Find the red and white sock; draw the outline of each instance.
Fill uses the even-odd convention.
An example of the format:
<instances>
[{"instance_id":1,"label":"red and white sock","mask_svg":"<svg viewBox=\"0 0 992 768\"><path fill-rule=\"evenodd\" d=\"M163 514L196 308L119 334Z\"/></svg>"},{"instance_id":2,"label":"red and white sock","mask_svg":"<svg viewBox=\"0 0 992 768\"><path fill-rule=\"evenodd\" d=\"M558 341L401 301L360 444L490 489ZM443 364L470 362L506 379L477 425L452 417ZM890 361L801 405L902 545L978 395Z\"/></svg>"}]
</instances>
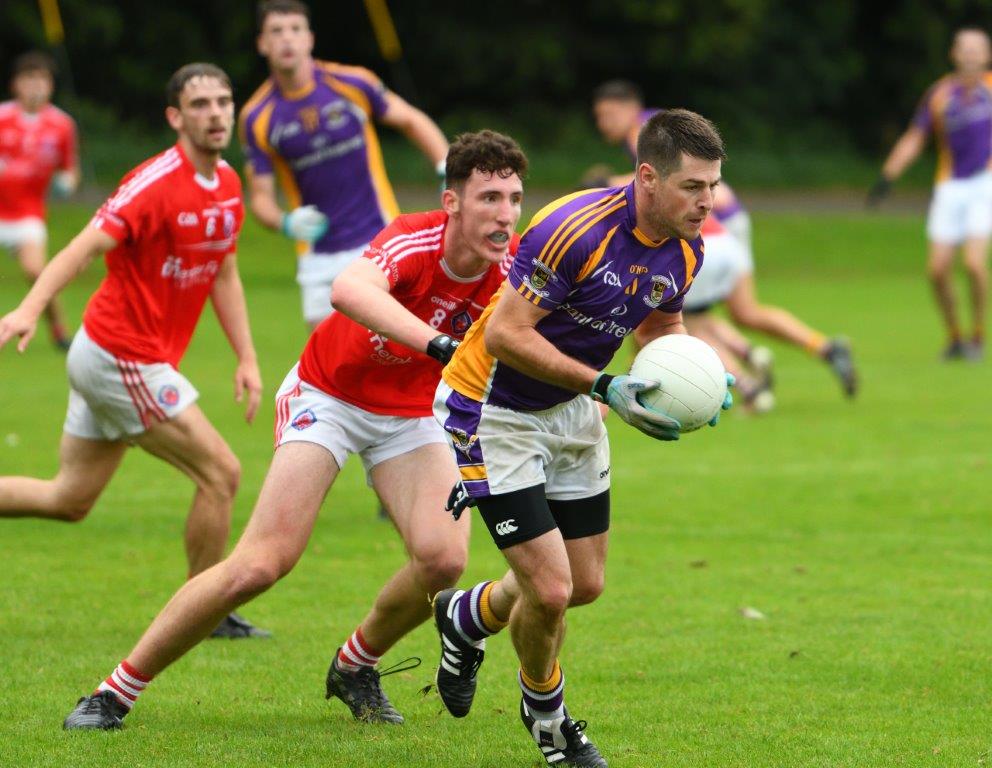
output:
<instances>
[{"instance_id":1,"label":"red and white sock","mask_svg":"<svg viewBox=\"0 0 992 768\"><path fill-rule=\"evenodd\" d=\"M150 682L152 678L144 676L124 660L119 664L108 678L97 687L97 692L108 690L112 691L123 705L130 710L141 693Z\"/></svg>"},{"instance_id":2,"label":"red and white sock","mask_svg":"<svg viewBox=\"0 0 992 768\"><path fill-rule=\"evenodd\" d=\"M368 645L359 626L346 643L341 647L337 659L337 665L339 669L349 672L356 672L362 667L374 667L379 661L382 654Z\"/></svg>"}]
</instances>

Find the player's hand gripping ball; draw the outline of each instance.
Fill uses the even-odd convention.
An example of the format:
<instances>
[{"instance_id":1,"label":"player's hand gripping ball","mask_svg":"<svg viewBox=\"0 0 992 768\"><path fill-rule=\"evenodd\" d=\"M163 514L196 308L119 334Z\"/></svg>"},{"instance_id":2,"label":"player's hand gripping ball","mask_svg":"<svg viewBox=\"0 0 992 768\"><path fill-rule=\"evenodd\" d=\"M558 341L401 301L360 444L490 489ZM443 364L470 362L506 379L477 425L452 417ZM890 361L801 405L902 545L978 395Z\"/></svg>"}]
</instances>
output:
<instances>
[{"instance_id":1,"label":"player's hand gripping ball","mask_svg":"<svg viewBox=\"0 0 992 768\"><path fill-rule=\"evenodd\" d=\"M733 376L727 373L716 351L700 339L684 334L670 334L648 343L637 355L631 368L631 376L660 382L659 387L642 392L637 396L640 402L651 409L665 413L679 422L681 432L691 432L707 424L713 426L717 423L721 410L729 409L733 402L729 388L734 382Z\"/></svg>"}]
</instances>

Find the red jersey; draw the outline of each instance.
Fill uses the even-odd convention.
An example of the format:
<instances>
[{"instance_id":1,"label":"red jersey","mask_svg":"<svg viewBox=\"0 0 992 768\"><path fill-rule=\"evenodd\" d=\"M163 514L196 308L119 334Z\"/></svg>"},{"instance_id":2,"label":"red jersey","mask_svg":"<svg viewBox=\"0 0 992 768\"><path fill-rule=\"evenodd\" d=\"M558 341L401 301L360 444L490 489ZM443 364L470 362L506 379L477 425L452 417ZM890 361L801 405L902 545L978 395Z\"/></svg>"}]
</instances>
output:
<instances>
[{"instance_id":1,"label":"red jersey","mask_svg":"<svg viewBox=\"0 0 992 768\"><path fill-rule=\"evenodd\" d=\"M236 241L244 216L241 182L236 172L221 159L211 181L199 175L178 144L142 164L124 176L116 193L100 208L91 223L114 238L119 244L106 254L107 274L85 309L83 324L87 333L97 344L118 357L143 363L164 362L177 366L185 351L224 258L235 251Z\"/></svg>"},{"instance_id":2,"label":"red jersey","mask_svg":"<svg viewBox=\"0 0 992 768\"><path fill-rule=\"evenodd\" d=\"M712 237L719 235L727 234L727 230L717 217L711 212L704 221L700 233L703 238Z\"/></svg>"},{"instance_id":3,"label":"red jersey","mask_svg":"<svg viewBox=\"0 0 992 768\"><path fill-rule=\"evenodd\" d=\"M300 358L299 375L302 380L328 394L373 413L411 418L430 416L442 365L419 350L415 351L382 336L339 313L333 313L314 330ZM519 235L512 236L507 257L476 278L463 278L453 275L443 260L444 238L449 216L441 210L399 216L373 239L364 255L380 268L388 278L391 294L407 309L441 333L460 339L479 316L508 273L519 244Z\"/></svg>"},{"instance_id":4,"label":"red jersey","mask_svg":"<svg viewBox=\"0 0 992 768\"><path fill-rule=\"evenodd\" d=\"M0 220L11 221L28 217L45 218L45 197L51 177L57 170L71 170L77 163L77 144L75 123L65 112L49 104L36 113L26 113L16 101L0 102Z\"/></svg>"}]
</instances>

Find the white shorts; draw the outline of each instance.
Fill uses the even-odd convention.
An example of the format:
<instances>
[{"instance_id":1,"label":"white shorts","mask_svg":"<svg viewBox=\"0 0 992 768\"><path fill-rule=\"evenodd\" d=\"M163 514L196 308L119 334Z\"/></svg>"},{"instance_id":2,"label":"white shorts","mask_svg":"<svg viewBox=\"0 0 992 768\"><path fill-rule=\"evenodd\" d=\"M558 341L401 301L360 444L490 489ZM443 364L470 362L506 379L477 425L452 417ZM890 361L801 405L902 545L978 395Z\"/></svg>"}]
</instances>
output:
<instances>
[{"instance_id":1,"label":"white shorts","mask_svg":"<svg viewBox=\"0 0 992 768\"><path fill-rule=\"evenodd\" d=\"M927 222L927 235L929 240L936 243L958 245L971 238L988 238L992 233L992 172L984 171L968 178L943 181L936 185L930 205Z\"/></svg>"},{"instance_id":2,"label":"white shorts","mask_svg":"<svg viewBox=\"0 0 992 768\"><path fill-rule=\"evenodd\" d=\"M455 456L465 488L471 496L478 498L509 493L544 483L547 499L564 501L592 497L610 488L610 454L607 432L598 408L591 398L582 395L543 411L519 411L480 403L453 391L443 380L437 389L434 405L434 416L444 428L455 450Z\"/></svg>"},{"instance_id":3,"label":"white shorts","mask_svg":"<svg viewBox=\"0 0 992 768\"><path fill-rule=\"evenodd\" d=\"M276 396L275 447L291 442L309 442L324 447L332 456L340 469L350 454L359 453L367 476L371 469L380 463L428 444L448 444L448 438L432 417L406 417L383 415L370 412L334 397L300 380L297 365L287 374Z\"/></svg>"},{"instance_id":4,"label":"white shorts","mask_svg":"<svg viewBox=\"0 0 992 768\"><path fill-rule=\"evenodd\" d=\"M752 233L751 220L747 211L741 210L720 221L724 228L743 246L747 273L754 272L752 246Z\"/></svg>"},{"instance_id":5,"label":"white shorts","mask_svg":"<svg viewBox=\"0 0 992 768\"><path fill-rule=\"evenodd\" d=\"M742 277L750 272L746 250L736 237L728 233L705 238L703 264L685 296L683 309L688 312L699 312L723 301L727 298Z\"/></svg>"},{"instance_id":6,"label":"white shorts","mask_svg":"<svg viewBox=\"0 0 992 768\"><path fill-rule=\"evenodd\" d=\"M68 408L63 430L68 434L92 440L118 440L141 434L155 423L174 418L198 399L199 394L193 385L173 367L166 363L144 364L117 358L92 341L82 327L76 332L67 356L67 369L70 385Z\"/></svg>"},{"instance_id":7,"label":"white shorts","mask_svg":"<svg viewBox=\"0 0 992 768\"><path fill-rule=\"evenodd\" d=\"M44 243L47 238L47 229L43 220L33 217L28 217L16 220L0 220L0 246L13 250L26 243Z\"/></svg>"},{"instance_id":8,"label":"white shorts","mask_svg":"<svg viewBox=\"0 0 992 768\"><path fill-rule=\"evenodd\" d=\"M331 254L305 253L299 258L296 279L301 288L302 308L305 322L316 324L332 313L330 299L332 283L339 273L352 262L363 254L367 248L367 244L351 249Z\"/></svg>"}]
</instances>

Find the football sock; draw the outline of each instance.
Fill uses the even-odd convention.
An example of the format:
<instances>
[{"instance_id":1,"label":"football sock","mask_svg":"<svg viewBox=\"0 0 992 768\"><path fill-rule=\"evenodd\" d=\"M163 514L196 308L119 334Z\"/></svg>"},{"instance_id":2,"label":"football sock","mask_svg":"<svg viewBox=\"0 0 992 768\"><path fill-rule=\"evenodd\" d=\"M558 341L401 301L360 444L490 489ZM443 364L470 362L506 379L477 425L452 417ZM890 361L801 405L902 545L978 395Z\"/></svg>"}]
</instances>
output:
<instances>
[{"instance_id":1,"label":"football sock","mask_svg":"<svg viewBox=\"0 0 992 768\"><path fill-rule=\"evenodd\" d=\"M379 661L382 654L369 646L364 637L359 626L346 643L341 647L337 659L337 665L340 670L351 672L356 672L362 667L374 667Z\"/></svg>"},{"instance_id":2,"label":"football sock","mask_svg":"<svg viewBox=\"0 0 992 768\"><path fill-rule=\"evenodd\" d=\"M534 681L525 674L522 669L518 673L518 678L524 701L532 716L538 720L552 720L564 716L564 674L557 659L551 676L547 681L543 682Z\"/></svg>"},{"instance_id":3,"label":"football sock","mask_svg":"<svg viewBox=\"0 0 992 768\"><path fill-rule=\"evenodd\" d=\"M95 693L106 690L111 690L128 710L132 708L138 697L150 682L152 678L144 676L124 660L119 664L108 678L99 685Z\"/></svg>"},{"instance_id":4,"label":"football sock","mask_svg":"<svg viewBox=\"0 0 992 768\"><path fill-rule=\"evenodd\" d=\"M823 357L829 345L827 337L821 333L815 331L811 331L804 343L804 347L812 354Z\"/></svg>"},{"instance_id":5,"label":"football sock","mask_svg":"<svg viewBox=\"0 0 992 768\"><path fill-rule=\"evenodd\" d=\"M463 639L472 644L478 646L489 636L498 632L506 626L508 622L498 619L491 609L489 598L495 582L488 581L478 584L458 597L456 600L453 612L454 626Z\"/></svg>"}]
</instances>

